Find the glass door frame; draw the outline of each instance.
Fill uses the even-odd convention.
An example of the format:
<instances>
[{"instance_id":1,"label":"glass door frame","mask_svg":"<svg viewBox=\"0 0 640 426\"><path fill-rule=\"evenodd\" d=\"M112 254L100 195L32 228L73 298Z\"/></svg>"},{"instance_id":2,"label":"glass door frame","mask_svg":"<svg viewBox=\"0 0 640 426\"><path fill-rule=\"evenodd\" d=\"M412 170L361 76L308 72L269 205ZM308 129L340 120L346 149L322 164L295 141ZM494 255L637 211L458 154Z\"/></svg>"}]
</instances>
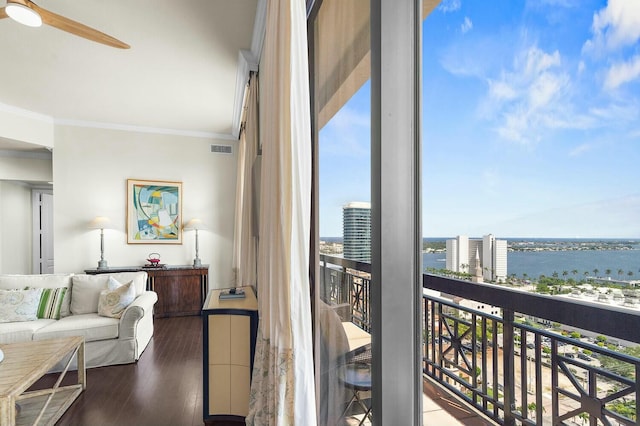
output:
<instances>
[{"instance_id":1,"label":"glass door frame","mask_svg":"<svg viewBox=\"0 0 640 426\"><path fill-rule=\"evenodd\" d=\"M371 0L371 116L372 274L371 290L373 373L372 407L374 424L422 424L422 270L421 175L421 24L422 2L413 0ZM313 24L323 0L307 1L309 21L308 28L312 124L313 185L312 194L312 232L310 256L310 266L312 301L318 296L319 263L318 190L318 130L313 91L314 49Z\"/></svg>"}]
</instances>

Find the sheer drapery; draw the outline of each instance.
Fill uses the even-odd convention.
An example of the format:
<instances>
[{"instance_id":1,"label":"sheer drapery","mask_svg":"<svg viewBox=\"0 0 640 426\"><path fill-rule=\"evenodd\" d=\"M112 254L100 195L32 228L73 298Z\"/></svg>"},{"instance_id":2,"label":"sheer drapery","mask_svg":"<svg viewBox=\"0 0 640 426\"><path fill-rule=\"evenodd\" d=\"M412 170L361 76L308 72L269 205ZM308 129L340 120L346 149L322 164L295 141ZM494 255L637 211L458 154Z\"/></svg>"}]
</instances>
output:
<instances>
[{"instance_id":1,"label":"sheer drapery","mask_svg":"<svg viewBox=\"0 0 640 426\"><path fill-rule=\"evenodd\" d=\"M266 33L260 71L260 135L262 143L262 166L258 261L258 292L260 320L252 380L250 407L247 425L316 425L316 420L310 299L309 294L309 255L311 171L310 120L305 0L269 0L267 8Z\"/></svg>"},{"instance_id":2,"label":"sheer drapery","mask_svg":"<svg viewBox=\"0 0 640 426\"><path fill-rule=\"evenodd\" d=\"M255 285L256 281L257 249L257 225L254 220L255 209L259 207L254 203L256 191L254 174L257 166L258 124L258 79L255 73L251 73L246 102L245 123L240 136L238 155L238 165L236 195L236 208L234 248L234 265L237 286Z\"/></svg>"}]
</instances>

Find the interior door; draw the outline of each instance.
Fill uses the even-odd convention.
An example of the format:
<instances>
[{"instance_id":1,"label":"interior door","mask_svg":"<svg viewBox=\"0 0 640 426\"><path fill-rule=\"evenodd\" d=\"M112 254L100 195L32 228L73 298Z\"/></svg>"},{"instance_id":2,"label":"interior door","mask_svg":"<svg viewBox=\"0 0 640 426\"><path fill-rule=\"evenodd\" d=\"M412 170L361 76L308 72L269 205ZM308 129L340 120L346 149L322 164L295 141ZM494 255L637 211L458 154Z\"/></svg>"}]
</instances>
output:
<instances>
[{"instance_id":1,"label":"interior door","mask_svg":"<svg viewBox=\"0 0 640 426\"><path fill-rule=\"evenodd\" d=\"M53 228L53 195L50 191L34 190L33 197L33 207L34 227L33 234L34 238L33 247L34 256L33 257L34 263L33 272L39 274L48 274L54 272Z\"/></svg>"}]
</instances>

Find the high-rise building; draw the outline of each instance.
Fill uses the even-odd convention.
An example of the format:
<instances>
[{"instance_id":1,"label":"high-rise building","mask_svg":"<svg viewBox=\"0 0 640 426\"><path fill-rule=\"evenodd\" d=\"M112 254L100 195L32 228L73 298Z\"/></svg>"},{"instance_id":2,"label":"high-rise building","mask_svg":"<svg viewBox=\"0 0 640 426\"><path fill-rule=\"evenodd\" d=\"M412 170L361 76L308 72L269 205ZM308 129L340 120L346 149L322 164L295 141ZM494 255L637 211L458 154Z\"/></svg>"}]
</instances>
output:
<instances>
[{"instance_id":1,"label":"high-rise building","mask_svg":"<svg viewBox=\"0 0 640 426\"><path fill-rule=\"evenodd\" d=\"M497 240L492 234L488 234L481 239L471 239L466 236L460 236L446 241L446 269L451 271L475 274L478 270L482 271L482 279L486 281L493 281L500 282L506 281L507 273L507 240Z\"/></svg>"},{"instance_id":2,"label":"high-rise building","mask_svg":"<svg viewBox=\"0 0 640 426\"><path fill-rule=\"evenodd\" d=\"M351 202L343 207L343 252L344 258L349 259L366 262L371 262L371 207L370 203L364 202Z\"/></svg>"}]
</instances>

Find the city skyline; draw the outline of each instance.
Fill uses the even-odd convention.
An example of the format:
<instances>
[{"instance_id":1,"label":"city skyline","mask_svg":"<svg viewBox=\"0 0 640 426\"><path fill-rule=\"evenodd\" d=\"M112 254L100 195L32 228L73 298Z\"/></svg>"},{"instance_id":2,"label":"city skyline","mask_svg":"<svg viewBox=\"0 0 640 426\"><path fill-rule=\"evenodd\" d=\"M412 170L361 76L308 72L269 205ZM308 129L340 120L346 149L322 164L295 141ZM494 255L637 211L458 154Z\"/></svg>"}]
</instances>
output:
<instances>
[{"instance_id":1,"label":"city skyline","mask_svg":"<svg viewBox=\"0 0 640 426\"><path fill-rule=\"evenodd\" d=\"M423 22L423 149L422 208L423 236L484 235L489 229L497 237L640 238L640 193L636 183L640 178L640 56L638 52L640 33L640 8L634 2L557 0L514 2L502 0L489 2L445 1ZM368 81L320 132L320 236L341 236L341 206L351 201L370 201L369 90Z\"/></svg>"}]
</instances>

